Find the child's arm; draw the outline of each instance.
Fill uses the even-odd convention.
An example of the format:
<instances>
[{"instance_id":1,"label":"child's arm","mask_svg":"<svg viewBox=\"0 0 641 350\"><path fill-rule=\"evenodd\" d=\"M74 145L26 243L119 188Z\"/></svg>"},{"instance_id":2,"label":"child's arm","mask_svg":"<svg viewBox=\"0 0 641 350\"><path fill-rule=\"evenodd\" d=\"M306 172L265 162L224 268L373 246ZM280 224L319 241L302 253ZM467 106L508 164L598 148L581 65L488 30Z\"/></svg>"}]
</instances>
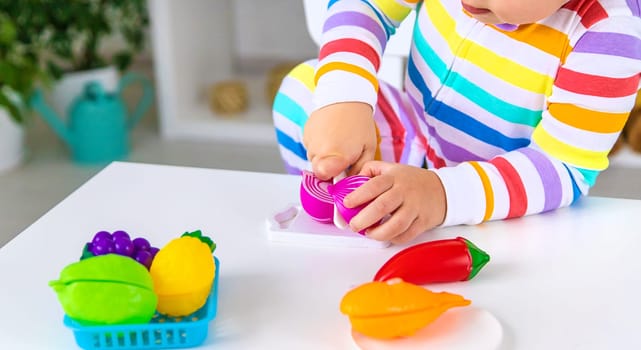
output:
<instances>
[{"instance_id":1,"label":"child's arm","mask_svg":"<svg viewBox=\"0 0 641 350\"><path fill-rule=\"evenodd\" d=\"M305 126L303 140L313 169L317 176L324 179L334 177L351 165L350 174L359 171L365 161L373 160L377 142L375 125L372 116L377 100L378 82L376 76L387 41L402 21L416 5L417 0L402 1L398 0L343 0L330 2L324 25L319 60L315 76L316 87L314 93L315 109Z\"/></svg>"},{"instance_id":2,"label":"child's arm","mask_svg":"<svg viewBox=\"0 0 641 350\"><path fill-rule=\"evenodd\" d=\"M607 168L609 151L615 142L633 106L638 88L641 69L641 22L638 17L609 17L593 25L579 36L569 38L572 49L559 68L550 94L547 100L548 109L543 112L542 119L535 129L529 146L509 152L485 162L468 162L453 168L444 168L437 171L448 194L448 213L443 224L476 223L489 220L516 217L538 213L569 205L587 193L594 183L599 172Z\"/></svg>"},{"instance_id":3,"label":"child's arm","mask_svg":"<svg viewBox=\"0 0 641 350\"><path fill-rule=\"evenodd\" d=\"M536 127L530 145L503 154L487 161L471 161L434 170L444 187L446 196L441 197L434 181L422 176L420 181L429 181L428 186L401 186L412 170L399 165L382 165L377 162L368 163L364 168L369 172L377 172L388 177L368 182L345 199L345 204L351 207L370 200L376 200L352 220L351 228L359 231L390 213L391 220L367 232L371 237L382 240L407 241L419 234L436 226L442 209L447 208L442 225L471 224L538 213L569 205L588 192L598 174L608 166L608 154L623 127L634 102L639 85L641 70L641 19L632 17L603 19L578 38L569 38L572 49L559 69L541 121ZM417 198L422 198L424 202L416 203ZM403 216L402 220L394 217Z\"/></svg>"}]
</instances>

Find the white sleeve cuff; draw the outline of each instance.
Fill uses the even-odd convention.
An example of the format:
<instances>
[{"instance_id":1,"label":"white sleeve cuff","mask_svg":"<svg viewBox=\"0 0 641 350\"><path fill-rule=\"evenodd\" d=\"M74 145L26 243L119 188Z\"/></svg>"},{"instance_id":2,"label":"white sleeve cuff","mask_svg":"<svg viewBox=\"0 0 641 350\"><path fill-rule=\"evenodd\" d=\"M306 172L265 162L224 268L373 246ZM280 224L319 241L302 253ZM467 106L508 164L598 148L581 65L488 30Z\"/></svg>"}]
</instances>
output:
<instances>
[{"instance_id":1,"label":"white sleeve cuff","mask_svg":"<svg viewBox=\"0 0 641 350\"><path fill-rule=\"evenodd\" d=\"M343 102L362 102L370 105L374 111L377 100L377 92L370 81L356 74L348 72L336 70L324 74L319 80L315 89L313 102L314 104L314 110L333 104Z\"/></svg>"},{"instance_id":2,"label":"white sleeve cuff","mask_svg":"<svg viewBox=\"0 0 641 350\"><path fill-rule=\"evenodd\" d=\"M486 198L484 188L476 170L468 163L462 163L454 167L445 167L438 169L429 169L435 172L440 179L444 187L447 206L446 218L441 226L450 226L462 224L477 224L483 221L486 204Z\"/></svg>"}]
</instances>

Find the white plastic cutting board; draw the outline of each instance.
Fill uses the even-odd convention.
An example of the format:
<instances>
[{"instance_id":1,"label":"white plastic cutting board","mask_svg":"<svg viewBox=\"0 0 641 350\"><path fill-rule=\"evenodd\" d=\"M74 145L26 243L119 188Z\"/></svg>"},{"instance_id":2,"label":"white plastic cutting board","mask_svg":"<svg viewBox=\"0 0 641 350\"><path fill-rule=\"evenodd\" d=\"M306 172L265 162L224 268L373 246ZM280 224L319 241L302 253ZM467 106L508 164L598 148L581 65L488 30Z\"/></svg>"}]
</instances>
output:
<instances>
[{"instance_id":1,"label":"white plastic cutting board","mask_svg":"<svg viewBox=\"0 0 641 350\"><path fill-rule=\"evenodd\" d=\"M267 221L267 226L268 238L272 241L320 246L357 247L384 248L389 246L390 242L383 242L367 238L360 234L347 229L341 229L330 223L321 223L316 221L304 212L299 205L293 204L275 213L270 216Z\"/></svg>"}]
</instances>

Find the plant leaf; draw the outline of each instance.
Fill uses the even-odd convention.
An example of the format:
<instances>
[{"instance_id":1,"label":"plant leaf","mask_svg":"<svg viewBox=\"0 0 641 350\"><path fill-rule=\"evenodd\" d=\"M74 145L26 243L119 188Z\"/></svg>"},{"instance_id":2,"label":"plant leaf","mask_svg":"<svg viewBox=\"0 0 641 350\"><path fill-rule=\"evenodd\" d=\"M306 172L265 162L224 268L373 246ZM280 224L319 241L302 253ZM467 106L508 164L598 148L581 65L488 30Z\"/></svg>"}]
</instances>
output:
<instances>
[{"instance_id":1,"label":"plant leaf","mask_svg":"<svg viewBox=\"0 0 641 350\"><path fill-rule=\"evenodd\" d=\"M9 44L15 40L17 33L16 27L12 21L5 14L0 14L0 44Z\"/></svg>"},{"instance_id":2,"label":"plant leaf","mask_svg":"<svg viewBox=\"0 0 641 350\"><path fill-rule=\"evenodd\" d=\"M0 107L4 107L9 113L13 120L19 124L22 124L23 118L19 108L5 93L4 89L0 89Z\"/></svg>"},{"instance_id":3,"label":"plant leaf","mask_svg":"<svg viewBox=\"0 0 641 350\"><path fill-rule=\"evenodd\" d=\"M129 67L132 61L132 54L129 52L124 50L117 53L113 56L113 61L119 71L123 72L124 71Z\"/></svg>"}]
</instances>

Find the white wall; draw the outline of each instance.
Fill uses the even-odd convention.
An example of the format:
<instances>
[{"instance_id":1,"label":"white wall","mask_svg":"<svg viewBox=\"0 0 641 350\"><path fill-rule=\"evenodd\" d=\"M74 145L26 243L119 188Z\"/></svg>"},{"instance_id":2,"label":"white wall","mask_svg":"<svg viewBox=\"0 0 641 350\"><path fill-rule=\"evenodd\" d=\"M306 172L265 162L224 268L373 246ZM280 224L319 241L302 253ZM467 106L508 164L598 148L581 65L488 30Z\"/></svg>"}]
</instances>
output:
<instances>
[{"instance_id":1,"label":"white wall","mask_svg":"<svg viewBox=\"0 0 641 350\"><path fill-rule=\"evenodd\" d=\"M265 59L269 61L298 60L316 57L318 49L312 40L307 30L303 8L303 0L226 0L232 5L230 9L232 17L231 31L226 35L233 35L232 48L235 58L246 61ZM121 38L114 35L103 42L102 48L106 53L114 52L123 47L123 42ZM185 8L185 12L189 12L202 5L199 0L182 0L174 4L179 8ZM138 59L146 61L152 58L150 38L148 37L146 48L140 53ZM192 23L188 25L190 31L198 25ZM209 33L214 41L217 33ZM191 21L180 23L184 26ZM207 0L215 2L220 0ZM195 37L200 36L196 32Z\"/></svg>"},{"instance_id":2,"label":"white wall","mask_svg":"<svg viewBox=\"0 0 641 350\"><path fill-rule=\"evenodd\" d=\"M307 30L303 8L303 0L232 0L234 8L234 31L235 39L234 43L236 56L241 59L264 58L275 60L307 59L317 56L317 47L313 42Z\"/></svg>"}]
</instances>

